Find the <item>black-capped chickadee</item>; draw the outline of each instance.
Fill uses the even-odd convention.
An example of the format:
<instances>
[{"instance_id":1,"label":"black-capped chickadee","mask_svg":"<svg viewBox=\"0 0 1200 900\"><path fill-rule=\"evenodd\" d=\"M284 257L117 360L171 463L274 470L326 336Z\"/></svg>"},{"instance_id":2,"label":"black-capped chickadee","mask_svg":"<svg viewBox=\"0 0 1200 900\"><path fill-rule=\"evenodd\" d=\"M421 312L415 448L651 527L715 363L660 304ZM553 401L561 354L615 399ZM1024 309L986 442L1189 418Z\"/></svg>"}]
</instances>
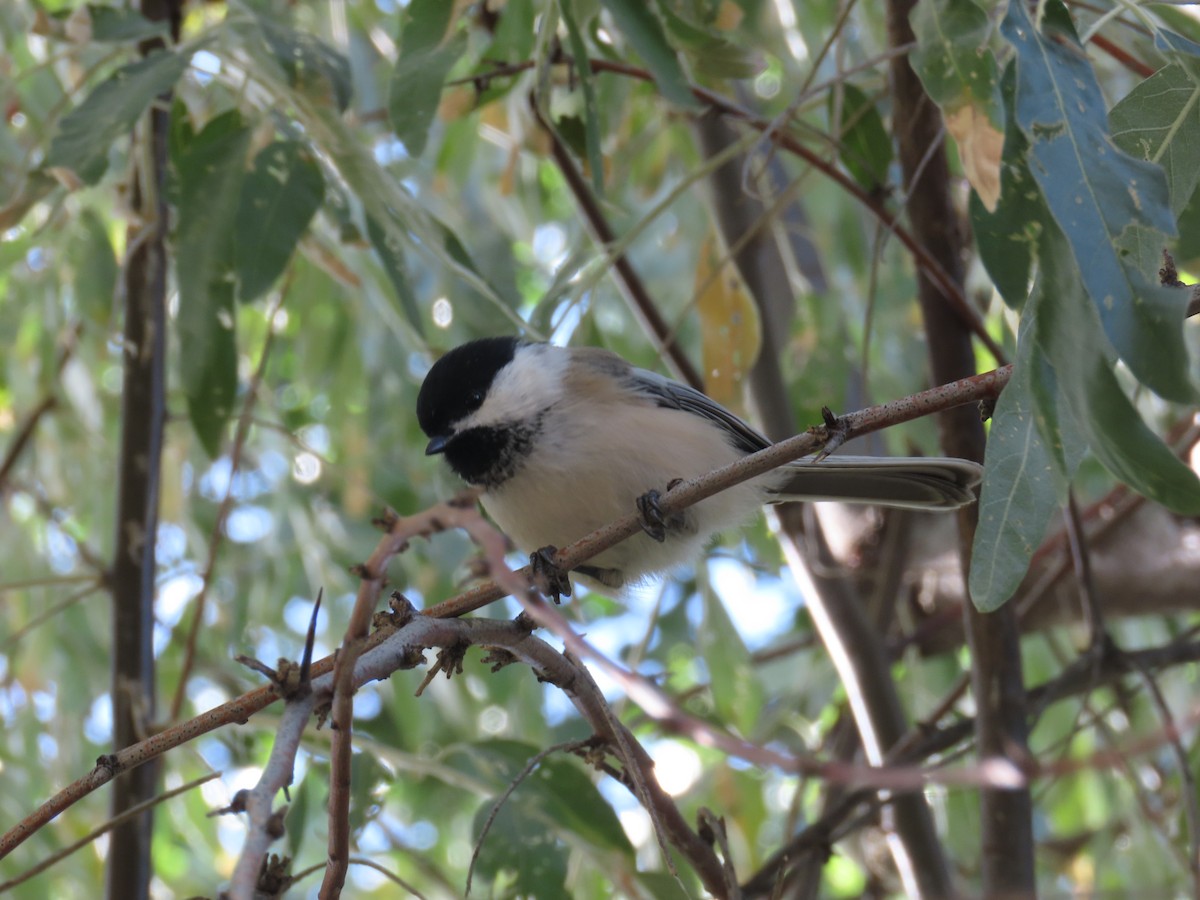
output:
<instances>
[{"instance_id":1,"label":"black-capped chickadee","mask_svg":"<svg viewBox=\"0 0 1200 900\"><path fill-rule=\"evenodd\" d=\"M668 378L634 367L612 352L594 348L567 348L505 336L472 341L448 352L433 365L419 390L417 420L429 439L426 455L443 454L451 468L468 483L483 486L482 503L495 522L522 550L532 553L549 545L564 546L638 508L638 500L650 490L665 490L675 479L692 479L770 445L764 436L707 396ZM796 462L707 498L668 523L663 542L641 532L596 556L577 573L611 591L691 559L716 532L739 525L764 503L798 500L831 500L937 510L953 509L971 503L983 470L975 462L945 458L887 458L834 456L819 462Z\"/></svg>"}]
</instances>

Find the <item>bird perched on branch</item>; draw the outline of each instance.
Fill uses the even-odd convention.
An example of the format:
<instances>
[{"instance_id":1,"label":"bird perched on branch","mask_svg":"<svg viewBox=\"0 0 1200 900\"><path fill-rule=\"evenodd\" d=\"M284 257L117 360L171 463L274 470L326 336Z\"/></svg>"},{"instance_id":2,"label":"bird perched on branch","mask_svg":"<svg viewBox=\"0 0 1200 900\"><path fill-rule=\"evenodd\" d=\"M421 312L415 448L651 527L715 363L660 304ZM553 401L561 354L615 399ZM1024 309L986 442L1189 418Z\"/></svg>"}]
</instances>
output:
<instances>
[{"instance_id":1,"label":"bird perched on branch","mask_svg":"<svg viewBox=\"0 0 1200 900\"><path fill-rule=\"evenodd\" d=\"M429 369L416 402L419 424L429 439L426 455L441 454L460 478L483 487L482 504L499 527L523 550L545 561L544 548L565 545L635 510L642 509L646 530L604 551L576 570L586 583L613 591L693 558L716 532L739 525L762 504L798 500L830 500L930 510L950 510L971 503L983 470L976 463L960 459L835 456L819 461L798 461L718 493L667 519L655 521L655 494L679 479L690 480L771 445L763 435L706 395L670 379L636 367L610 351L593 348L569 348L506 337L475 340L447 352Z\"/></svg>"}]
</instances>

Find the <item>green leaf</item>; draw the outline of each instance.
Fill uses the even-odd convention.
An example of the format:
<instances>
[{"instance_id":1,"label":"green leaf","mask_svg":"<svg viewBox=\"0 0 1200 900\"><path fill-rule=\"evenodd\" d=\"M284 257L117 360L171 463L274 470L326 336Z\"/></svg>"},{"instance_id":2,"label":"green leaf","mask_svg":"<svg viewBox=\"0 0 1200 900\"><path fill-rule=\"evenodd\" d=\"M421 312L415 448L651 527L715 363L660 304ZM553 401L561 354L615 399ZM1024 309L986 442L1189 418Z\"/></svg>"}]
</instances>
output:
<instances>
[{"instance_id":1,"label":"green leaf","mask_svg":"<svg viewBox=\"0 0 1200 900\"><path fill-rule=\"evenodd\" d=\"M691 89L674 50L667 41L662 24L647 0L601 0L602 4L609 12L625 39L642 59L665 97L682 108L695 109L698 105L691 93Z\"/></svg>"},{"instance_id":2,"label":"green leaf","mask_svg":"<svg viewBox=\"0 0 1200 900\"><path fill-rule=\"evenodd\" d=\"M327 783L319 784L323 773L319 773L311 766L298 787L292 789L292 798L286 814L286 846L289 857L295 858L299 854L308 833L307 826L314 815L319 815L327 788Z\"/></svg>"},{"instance_id":3,"label":"green leaf","mask_svg":"<svg viewBox=\"0 0 1200 900\"><path fill-rule=\"evenodd\" d=\"M1182 213L1200 180L1200 87L1180 64L1170 64L1140 83L1108 113L1114 143L1130 155L1160 165L1165 173L1169 189L1171 210L1177 215Z\"/></svg>"},{"instance_id":4,"label":"green leaf","mask_svg":"<svg viewBox=\"0 0 1200 900\"><path fill-rule=\"evenodd\" d=\"M1110 341L1138 379L1164 398L1186 402L1196 395L1188 375L1189 361L1182 334L1183 292L1167 294L1152 290L1144 274L1132 266L1119 244L1127 227L1135 226L1161 234L1163 243L1175 230L1162 169L1117 150L1109 139L1104 102L1087 57L1059 0L1048 0L1040 29L1036 27L1023 3L1011 3L1001 28L1017 51L1017 83L1014 113L1031 146L1030 169L1068 242L1084 284Z\"/></svg>"},{"instance_id":5,"label":"green leaf","mask_svg":"<svg viewBox=\"0 0 1200 900\"><path fill-rule=\"evenodd\" d=\"M1154 41L1155 48L1168 58L1184 68L1193 78L1200 78L1200 44L1166 28L1157 28L1155 32ZM1163 17L1168 22L1171 18L1169 14Z\"/></svg>"},{"instance_id":6,"label":"green leaf","mask_svg":"<svg viewBox=\"0 0 1200 900\"><path fill-rule=\"evenodd\" d=\"M1032 317L1031 334L1053 365L1064 400L1062 407L1074 416L1093 453L1115 477L1147 497L1182 515L1200 514L1200 479L1148 428L1117 380L1101 334L1100 322L1094 304L1088 302L1079 273L1067 251L1065 236L1056 228L1046 228L1039 255L1041 283L1025 313Z\"/></svg>"},{"instance_id":7,"label":"green leaf","mask_svg":"<svg viewBox=\"0 0 1200 900\"><path fill-rule=\"evenodd\" d=\"M104 219L91 208L86 208L80 216L77 229L72 236L69 257L73 262L73 286L78 309L91 321L107 328L113 315L119 270L118 262Z\"/></svg>"},{"instance_id":8,"label":"green leaf","mask_svg":"<svg viewBox=\"0 0 1200 900\"><path fill-rule=\"evenodd\" d=\"M618 819L589 776L581 770L578 763L568 758L552 756L540 761L534 772L516 788L510 800L519 799L525 806L526 816L537 820L544 831L548 827L559 830L564 837L574 835L593 845L617 852L626 857L632 857L633 849ZM492 740L460 745L448 752L443 761L450 766L492 784L498 793L505 789L541 748L529 743L509 740Z\"/></svg>"},{"instance_id":9,"label":"green leaf","mask_svg":"<svg viewBox=\"0 0 1200 900\"><path fill-rule=\"evenodd\" d=\"M505 896L552 897L570 897L566 887L568 851L545 826L539 823L529 801L517 789L517 793L508 799L496 815L481 843L476 861L475 878L485 886L501 876L505 876ZM473 832L477 836L481 834L491 812L493 800L480 805L474 819ZM491 896L494 892L486 889L479 894Z\"/></svg>"},{"instance_id":10,"label":"green leaf","mask_svg":"<svg viewBox=\"0 0 1200 900\"><path fill-rule=\"evenodd\" d=\"M424 320L415 294L412 288L403 246L389 239L387 231L375 218L368 216L366 222L368 237L377 254L392 285L404 316L417 334L424 334Z\"/></svg>"},{"instance_id":11,"label":"green leaf","mask_svg":"<svg viewBox=\"0 0 1200 900\"><path fill-rule=\"evenodd\" d=\"M1001 167L1001 188L995 212L989 213L976 193L969 198L969 212L980 258L1001 296L1009 307L1020 311L1028 297L1037 245L1042 226L1049 214L1027 162L1028 144L1014 118L1009 116L1007 123ZM1004 93L1011 98L1015 74L1014 67L1010 65L1004 75Z\"/></svg>"},{"instance_id":12,"label":"green leaf","mask_svg":"<svg viewBox=\"0 0 1200 900\"><path fill-rule=\"evenodd\" d=\"M601 125L594 75L591 66L588 51L576 19L574 0L562 0L559 6L567 32L569 44L584 101L584 145L593 187L598 197L604 197L604 167L600 143Z\"/></svg>"},{"instance_id":13,"label":"green leaf","mask_svg":"<svg viewBox=\"0 0 1200 900\"><path fill-rule=\"evenodd\" d=\"M986 49L993 38L994 28L986 12L970 0L924 0L914 6L910 18L919 45L909 56L911 64L931 98L942 108L951 111L965 105L973 105L980 109L995 126L1003 127L1004 117L996 55Z\"/></svg>"},{"instance_id":14,"label":"green leaf","mask_svg":"<svg viewBox=\"0 0 1200 900\"><path fill-rule=\"evenodd\" d=\"M327 98L335 104L339 112L345 111L352 97L352 78L348 60L336 50L310 33L298 31L287 24L257 14L254 18L259 33L293 88L319 100Z\"/></svg>"},{"instance_id":15,"label":"green leaf","mask_svg":"<svg viewBox=\"0 0 1200 900\"><path fill-rule=\"evenodd\" d=\"M697 73L713 78L745 79L755 77L764 69L764 62L757 53L732 41L721 31L715 28L697 24L685 18L664 3L659 9L669 36L674 44L685 52Z\"/></svg>"},{"instance_id":16,"label":"green leaf","mask_svg":"<svg viewBox=\"0 0 1200 900\"><path fill-rule=\"evenodd\" d=\"M95 88L83 102L63 118L47 153L43 166L47 170L65 170L84 184L96 184L107 169L109 152L113 144L128 135L139 117L157 96L171 90L188 66L191 54L163 51L123 67Z\"/></svg>"},{"instance_id":17,"label":"green leaf","mask_svg":"<svg viewBox=\"0 0 1200 900\"><path fill-rule=\"evenodd\" d=\"M244 302L253 300L267 291L284 270L296 246L322 202L324 194L324 180L318 164L304 144L294 141L275 141L257 154L251 171L245 177L235 231L234 262L239 288L238 297Z\"/></svg>"},{"instance_id":18,"label":"green leaf","mask_svg":"<svg viewBox=\"0 0 1200 900\"><path fill-rule=\"evenodd\" d=\"M836 92L830 92L828 106L831 134L841 135L838 147L840 160L855 180L866 190L873 191L886 184L888 171L893 158L893 144L876 107L867 94L852 84L846 83L841 88L841 121L833 122L838 107Z\"/></svg>"},{"instance_id":19,"label":"green leaf","mask_svg":"<svg viewBox=\"0 0 1200 900\"><path fill-rule=\"evenodd\" d=\"M1018 344L1018 357L1012 377L997 401L988 438L985 461L985 473L979 504L979 519L971 555L969 590L975 606L986 613L1000 607L1015 593L1026 573L1034 552L1040 544L1053 516L1060 510L1067 483L1072 478L1086 447L1061 417L1047 415L1059 405L1054 371L1028 331L1033 312L1024 318ZM1060 429L1065 430L1071 444L1069 463L1061 447ZM1051 449L1059 443L1058 453Z\"/></svg>"},{"instance_id":20,"label":"green leaf","mask_svg":"<svg viewBox=\"0 0 1200 900\"><path fill-rule=\"evenodd\" d=\"M705 579L700 584L703 601L704 617L699 633L699 653L704 659L710 674L710 687L715 708L721 721L733 723L743 735L752 735L765 701L766 693L759 679L750 654L722 603Z\"/></svg>"},{"instance_id":21,"label":"green leaf","mask_svg":"<svg viewBox=\"0 0 1200 900\"><path fill-rule=\"evenodd\" d=\"M156 37L165 37L170 33L167 20L152 21L145 17L138 9L88 4L85 8L90 21L90 37L92 41L113 43L138 41Z\"/></svg>"},{"instance_id":22,"label":"green leaf","mask_svg":"<svg viewBox=\"0 0 1200 900\"><path fill-rule=\"evenodd\" d=\"M180 377L187 398L191 421L206 451L214 458L219 450L223 428L231 412L237 384L234 295L234 238L251 130L244 125L236 109L213 118L199 134L191 135L188 129L176 130L172 150L179 183L178 221L175 238L179 310L178 314Z\"/></svg>"},{"instance_id":23,"label":"green leaf","mask_svg":"<svg viewBox=\"0 0 1200 900\"><path fill-rule=\"evenodd\" d=\"M402 31L398 59L390 80L388 106L389 120L397 137L403 142L410 157L420 157L427 143L429 130L437 113L441 91L448 74L467 46L467 34L449 34L454 6L441 0L414 0L408 10L406 23Z\"/></svg>"}]
</instances>

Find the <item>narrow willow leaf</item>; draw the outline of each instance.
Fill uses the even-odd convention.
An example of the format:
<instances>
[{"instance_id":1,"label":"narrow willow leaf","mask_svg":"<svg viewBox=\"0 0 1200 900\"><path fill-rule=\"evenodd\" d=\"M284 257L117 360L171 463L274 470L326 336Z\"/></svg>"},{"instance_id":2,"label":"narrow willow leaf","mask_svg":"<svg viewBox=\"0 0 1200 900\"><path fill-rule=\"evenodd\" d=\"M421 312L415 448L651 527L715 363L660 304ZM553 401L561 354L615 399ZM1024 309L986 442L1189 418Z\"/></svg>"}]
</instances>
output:
<instances>
[{"instance_id":1,"label":"narrow willow leaf","mask_svg":"<svg viewBox=\"0 0 1200 900\"><path fill-rule=\"evenodd\" d=\"M574 0L562 0L560 8L584 101L584 132L586 156L594 190L599 198L604 195L604 167L600 144L601 122L594 77L587 48L577 21Z\"/></svg>"},{"instance_id":2,"label":"narrow willow leaf","mask_svg":"<svg viewBox=\"0 0 1200 900\"><path fill-rule=\"evenodd\" d=\"M68 23L68 33L73 35L80 33L75 29L83 29L87 38L78 42L122 43L167 36L170 30L166 20L151 21L135 8L124 8L87 4L71 13Z\"/></svg>"},{"instance_id":3,"label":"narrow willow leaf","mask_svg":"<svg viewBox=\"0 0 1200 900\"><path fill-rule=\"evenodd\" d=\"M712 671L723 673L721 678L712 678L710 684L714 705L722 721L734 723L743 734L753 734L765 702L766 692L751 661L750 654L721 601L708 583L702 583L701 590L704 606L704 618L699 634L699 651Z\"/></svg>"},{"instance_id":4,"label":"narrow willow leaf","mask_svg":"<svg viewBox=\"0 0 1200 900\"><path fill-rule=\"evenodd\" d=\"M707 393L720 403L733 404L740 402L744 389L743 380L758 358L762 340L761 322L756 305L750 296L735 265L714 233L709 233L700 248L695 273L695 304L701 327L701 348Z\"/></svg>"},{"instance_id":5,"label":"narrow willow leaf","mask_svg":"<svg viewBox=\"0 0 1200 900\"><path fill-rule=\"evenodd\" d=\"M339 112L346 110L352 98L352 80L349 62L342 54L312 34L294 29L289 24L262 16L254 16L258 33L293 88L318 99L327 99L335 105Z\"/></svg>"},{"instance_id":6,"label":"narrow willow leaf","mask_svg":"<svg viewBox=\"0 0 1200 900\"><path fill-rule=\"evenodd\" d=\"M243 20L230 27L245 43L247 71L268 90L278 103L291 110L307 136L332 165L346 189L362 206L363 214L374 220L396 246L410 248L436 261L437 265L454 274L493 305L511 315L511 303L502 298L494 286L481 276L477 267L467 266L447 251L446 226L435 219L392 173L384 169L371 150L335 110L317 102L290 84L270 59L264 62L258 48L262 45L261 23L256 20ZM351 227L351 220L345 218L345 227Z\"/></svg>"},{"instance_id":7,"label":"narrow willow leaf","mask_svg":"<svg viewBox=\"0 0 1200 900\"><path fill-rule=\"evenodd\" d=\"M980 258L1006 305L1016 310L1022 309L1028 296L1042 223L1049 219L1049 212L1028 167L1028 142L1013 116L1008 115L1000 173L1000 194L994 211L986 209L977 194L969 199L969 212ZM1010 109L1015 88L1015 67L1010 63L1002 78L1002 94Z\"/></svg>"},{"instance_id":8,"label":"narrow willow leaf","mask_svg":"<svg viewBox=\"0 0 1200 900\"><path fill-rule=\"evenodd\" d=\"M424 322L416 296L412 288L403 244L389 239L387 230L373 217L368 216L366 221L368 237L379 258L390 281L405 318L417 334L424 334Z\"/></svg>"},{"instance_id":9,"label":"narrow willow leaf","mask_svg":"<svg viewBox=\"0 0 1200 900\"><path fill-rule=\"evenodd\" d=\"M1140 83L1109 112L1109 121L1114 143L1130 155L1160 165L1167 177L1171 209L1177 215L1182 213L1200 180L1200 86L1180 64L1170 64Z\"/></svg>"},{"instance_id":10,"label":"narrow willow leaf","mask_svg":"<svg viewBox=\"0 0 1200 900\"><path fill-rule=\"evenodd\" d=\"M1164 176L1160 167L1120 152L1110 140L1104 102L1088 59L1059 0L1048 0L1039 29L1023 3L1011 3L1001 29L1017 51L1015 115L1031 147L1030 169L1064 235L1109 340L1138 379L1164 398L1184 402L1196 395L1189 377L1189 360L1182 333L1183 292L1164 293L1153 290L1144 273L1136 269L1120 244L1125 229L1133 225L1160 234L1164 243L1175 230Z\"/></svg>"},{"instance_id":11,"label":"narrow willow leaf","mask_svg":"<svg viewBox=\"0 0 1200 900\"><path fill-rule=\"evenodd\" d=\"M1005 122L996 57L988 48L995 32L987 14L971 0L926 0L914 6L910 20L919 45L909 57L912 65L932 99L941 107L949 131L958 145L959 157L968 180L987 210L994 211L1000 191L1000 162Z\"/></svg>"},{"instance_id":12,"label":"narrow willow leaf","mask_svg":"<svg viewBox=\"0 0 1200 900\"><path fill-rule=\"evenodd\" d=\"M1200 515L1200 481L1194 471L1178 458L1146 424L1121 387L1103 341L1097 311L1082 289L1082 280L1067 249L1067 238L1056 228L1046 228L1039 255L1044 302L1038 303L1030 330L1034 339L1052 362L1064 400L1063 408L1070 410L1093 453L1113 475L1139 493L1182 515Z\"/></svg>"},{"instance_id":13,"label":"narrow willow leaf","mask_svg":"<svg viewBox=\"0 0 1200 900\"><path fill-rule=\"evenodd\" d=\"M416 0L410 6L401 36L398 59L390 80L388 106L389 120L395 133L411 157L419 157L424 151L430 130L438 109L442 88L451 69L465 50L467 43L467 34L449 35L454 5L436 0Z\"/></svg>"},{"instance_id":14,"label":"narrow willow leaf","mask_svg":"<svg viewBox=\"0 0 1200 900\"><path fill-rule=\"evenodd\" d=\"M171 51L162 51L123 67L95 88L82 103L63 118L47 153L43 168L53 173L69 187L97 183L107 169L109 151L113 145L128 135L139 117L156 97L172 88L189 65L190 55Z\"/></svg>"},{"instance_id":15,"label":"narrow willow leaf","mask_svg":"<svg viewBox=\"0 0 1200 900\"><path fill-rule=\"evenodd\" d=\"M234 238L251 130L244 125L236 109L212 119L197 135L178 130L173 147L173 161L179 180L178 221L175 237L179 309L178 316L180 375L194 429L210 457L218 454L223 427L230 416L237 383L234 294Z\"/></svg>"},{"instance_id":16,"label":"narrow willow leaf","mask_svg":"<svg viewBox=\"0 0 1200 900\"><path fill-rule=\"evenodd\" d=\"M979 507L979 519L971 555L969 590L974 605L984 613L1000 607L1016 592L1055 514L1060 510L1063 496L1086 449L1072 427L1063 427L1074 421L1056 415L1060 400L1054 373L1028 328L1035 315L1032 310L1024 317L1018 344L1018 356L1012 378L997 401L988 438ZM1069 462L1062 448L1062 433L1068 434L1071 445Z\"/></svg>"},{"instance_id":17,"label":"narrow willow leaf","mask_svg":"<svg viewBox=\"0 0 1200 900\"><path fill-rule=\"evenodd\" d=\"M684 52L697 74L711 78L738 79L753 78L763 70L764 62L758 53L731 40L728 36L729 30L716 22L706 25L690 20L666 4L658 7L668 35L674 45Z\"/></svg>"},{"instance_id":18,"label":"narrow willow leaf","mask_svg":"<svg viewBox=\"0 0 1200 900\"><path fill-rule=\"evenodd\" d=\"M302 143L291 141L275 141L257 154L251 171L246 175L236 222L234 256L239 299L245 302L255 299L267 291L284 270L298 243L321 204L324 196L324 180L318 164Z\"/></svg>"},{"instance_id":19,"label":"narrow willow leaf","mask_svg":"<svg viewBox=\"0 0 1200 900\"><path fill-rule=\"evenodd\" d=\"M694 109L697 105L675 51L668 42L661 22L654 9L655 4L646 0L601 0L602 5L607 9L624 37L641 58L653 76L657 85L667 99L679 106L688 109Z\"/></svg>"},{"instance_id":20,"label":"narrow willow leaf","mask_svg":"<svg viewBox=\"0 0 1200 900\"><path fill-rule=\"evenodd\" d=\"M120 271L115 251L104 219L91 208L85 208L79 217L78 228L70 242L70 258L73 262L73 286L80 311L94 323L107 327L111 322Z\"/></svg>"},{"instance_id":21,"label":"narrow willow leaf","mask_svg":"<svg viewBox=\"0 0 1200 900\"><path fill-rule=\"evenodd\" d=\"M869 191L876 191L887 183L888 171L893 159L893 144L877 108L864 91L847 82L841 88L840 121L833 121L839 110L836 93L830 91L828 109L832 134L839 135L838 146L839 159L859 185Z\"/></svg>"}]
</instances>

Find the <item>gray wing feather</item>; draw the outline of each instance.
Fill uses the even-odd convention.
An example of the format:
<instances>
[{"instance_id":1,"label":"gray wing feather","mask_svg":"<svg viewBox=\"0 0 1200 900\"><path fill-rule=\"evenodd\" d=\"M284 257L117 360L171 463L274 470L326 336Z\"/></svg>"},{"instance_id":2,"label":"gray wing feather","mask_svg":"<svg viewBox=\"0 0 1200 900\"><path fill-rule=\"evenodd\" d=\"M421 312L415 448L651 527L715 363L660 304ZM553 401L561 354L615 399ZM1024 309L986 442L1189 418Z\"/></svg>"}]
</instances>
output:
<instances>
[{"instance_id":1,"label":"gray wing feather","mask_svg":"<svg viewBox=\"0 0 1200 900\"><path fill-rule=\"evenodd\" d=\"M802 460L781 468L779 478L771 492L771 503L795 500L830 500L922 509L953 509L975 502L974 488L982 478L982 467L973 462L954 458L878 457L835 455L820 461ZM702 393L671 379L646 370L630 367L627 373L631 387L662 407L682 410L706 418L721 427L731 444L746 453L754 453L771 445L768 439L737 416Z\"/></svg>"},{"instance_id":2,"label":"gray wing feather","mask_svg":"<svg viewBox=\"0 0 1200 900\"><path fill-rule=\"evenodd\" d=\"M754 453L771 445L767 438L730 411L702 393L664 376L638 368L630 368L631 383L638 392L648 396L659 406L683 410L707 419L720 426L727 436L731 444L746 453Z\"/></svg>"}]
</instances>

